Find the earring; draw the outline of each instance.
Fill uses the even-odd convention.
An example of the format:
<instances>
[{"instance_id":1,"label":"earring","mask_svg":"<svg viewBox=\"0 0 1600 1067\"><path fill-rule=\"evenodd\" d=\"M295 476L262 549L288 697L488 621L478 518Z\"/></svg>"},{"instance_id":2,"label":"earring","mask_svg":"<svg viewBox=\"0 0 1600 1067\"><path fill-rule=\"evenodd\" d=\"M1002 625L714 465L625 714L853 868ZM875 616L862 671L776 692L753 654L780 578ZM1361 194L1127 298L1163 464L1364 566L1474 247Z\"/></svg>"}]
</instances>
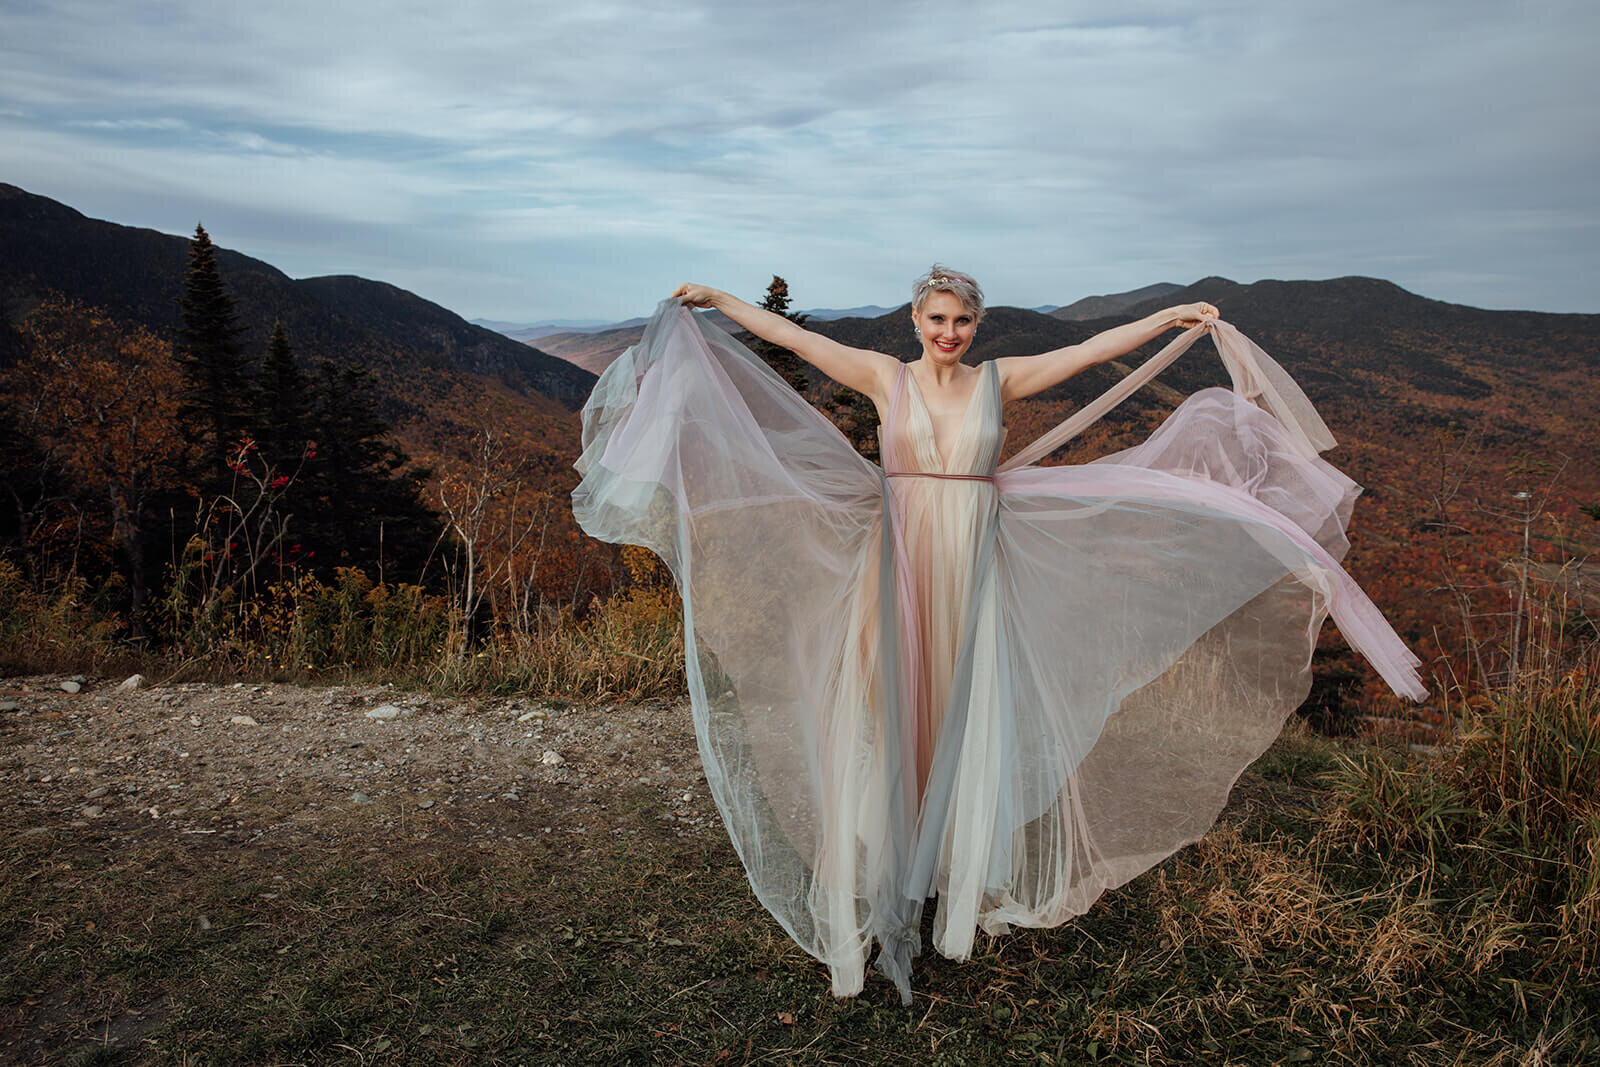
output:
<instances>
[{"instance_id":1,"label":"earring","mask_svg":"<svg viewBox=\"0 0 1600 1067\"><path fill-rule=\"evenodd\" d=\"M920 339L922 336L922 332L919 327L914 327L914 333L916 337Z\"/></svg>"}]
</instances>

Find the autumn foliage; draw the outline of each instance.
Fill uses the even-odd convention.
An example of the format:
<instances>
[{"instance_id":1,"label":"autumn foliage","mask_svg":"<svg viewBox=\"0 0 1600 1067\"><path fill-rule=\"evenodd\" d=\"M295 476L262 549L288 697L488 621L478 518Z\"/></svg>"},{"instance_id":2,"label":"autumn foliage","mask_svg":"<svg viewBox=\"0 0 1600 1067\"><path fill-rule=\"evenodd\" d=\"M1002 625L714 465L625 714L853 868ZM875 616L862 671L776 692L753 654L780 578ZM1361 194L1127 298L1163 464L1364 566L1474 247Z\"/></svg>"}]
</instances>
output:
<instances>
[{"instance_id":1,"label":"autumn foliage","mask_svg":"<svg viewBox=\"0 0 1600 1067\"><path fill-rule=\"evenodd\" d=\"M612 695L681 685L681 654L620 656L627 670L594 670L600 658L581 633L615 648L638 640L670 650L677 638L676 616L657 603L647 624L627 597L613 610L591 604L628 575L614 549L582 538L565 503L575 480L567 457L576 438L571 414L524 403L509 388L426 373L409 395L433 395L428 418L404 417L397 433L378 412L378 398L397 390L367 367L324 359L306 368L280 322L258 361L237 323L204 231L194 241L182 327L170 338L65 298L48 298L25 316L8 341L18 359L0 369L0 402L13 432L3 444L9 500L0 528L7 569L0 612L12 628L63 634L61 619L88 612L78 648L52 639L17 643L20 660L50 667L70 659L104 662L119 643L205 669L296 674L364 670L509 684L505 679Z\"/></svg>"}]
</instances>

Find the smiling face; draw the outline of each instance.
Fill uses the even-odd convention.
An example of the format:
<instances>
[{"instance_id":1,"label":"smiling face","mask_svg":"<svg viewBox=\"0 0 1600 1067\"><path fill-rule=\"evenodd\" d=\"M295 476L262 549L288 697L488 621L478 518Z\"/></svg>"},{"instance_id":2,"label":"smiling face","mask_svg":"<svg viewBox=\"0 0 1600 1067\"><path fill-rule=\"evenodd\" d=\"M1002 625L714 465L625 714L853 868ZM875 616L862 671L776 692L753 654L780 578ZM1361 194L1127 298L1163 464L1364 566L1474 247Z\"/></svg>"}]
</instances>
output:
<instances>
[{"instance_id":1,"label":"smiling face","mask_svg":"<svg viewBox=\"0 0 1600 1067\"><path fill-rule=\"evenodd\" d=\"M921 308L913 314L914 323L920 330L924 358L946 365L957 363L972 343L977 323L977 316L953 294L941 290L928 295Z\"/></svg>"}]
</instances>

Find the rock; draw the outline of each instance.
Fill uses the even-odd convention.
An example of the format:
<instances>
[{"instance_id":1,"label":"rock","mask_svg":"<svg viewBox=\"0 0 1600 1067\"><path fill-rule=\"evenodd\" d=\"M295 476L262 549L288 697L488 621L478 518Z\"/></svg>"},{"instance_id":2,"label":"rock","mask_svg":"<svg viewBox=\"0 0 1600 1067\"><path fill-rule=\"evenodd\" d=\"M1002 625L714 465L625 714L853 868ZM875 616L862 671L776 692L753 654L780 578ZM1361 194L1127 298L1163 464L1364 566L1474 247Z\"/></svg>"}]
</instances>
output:
<instances>
[{"instance_id":1,"label":"rock","mask_svg":"<svg viewBox=\"0 0 1600 1067\"><path fill-rule=\"evenodd\" d=\"M251 716L242 714L236 714L231 716L229 721L231 725L255 727L259 727L260 723Z\"/></svg>"},{"instance_id":2,"label":"rock","mask_svg":"<svg viewBox=\"0 0 1600 1067\"><path fill-rule=\"evenodd\" d=\"M565 762L564 758L556 752L552 750L546 750L542 756L540 762L545 765L558 765Z\"/></svg>"},{"instance_id":3,"label":"rock","mask_svg":"<svg viewBox=\"0 0 1600 1067\"><path fill-rule=\"evenodd\" d=\"M424 810L431 809L434 805L435 802L431 800L424 800L419 803L418 807Z\"/></svg>"},{"instance_id":4,"label":"rock","mask_svg":"<svg viewBox=\"0 0 1600 1067\"><path fill-rule=\"evenodd\" d=\"M366 718L382 721L391 721L407 713L405 709L390 704L386 704L369 710L366 714Z\"/></svg>"},{"instance_id":5,"label":"rock","mask_svg":"<svg viewBox=\"0 0 1600 1067\"><path fill-rule=\"evenodd\" d=\"M357 791L353 792L350 799L357 804L368 804L372 803L372 798L365 793Z\"/></svg>"},{"instance_id":6,"label":"rock","mask_svg":"<svg viewBox=\"0 0 1600 1067\"><path fill-rule=\"evenodd\" d=\"M135 673L118 685L117 690L120 692L129 692L137 690L143 687L146 680L142 674Z\"/></svg>"},{"instance_id":7,"label":"rock","mask_svg":"<svg viewBox=\"0 0 1600 1067\"><path fill-rule=\"evenodd\" d=\"M87 679L85 675L79 674L72 676L70 680L79 684L80 686L86 683Z\"/></svg>"},{"instance_id":8,"label":"rock","mask_svg":"<svg viewBox=\"0 0 1600 1067\"><path fill-rule=\"evenodd\" d=\"M100 816L103 812L103 807L99 805L89 805L81 808L81 813L88 818L94 818Z\"/></svg>"},{"instance_id":9,"label":"rock","mask_svg":"<svg viewBox=\"0 0 1600 1067\"><path fill-rule=\"evenodd\" d=\"M0 712L9 712L19 710L20 705L17 701L9 699L4 700L0 700Z\"/></svg>"},{"instance_id":10,"label":"rock","mask_svg":"<svg viewBox=\"0 0 1600 1067\"><path fill-rule=\"evenodd\" d=\"M106 795L109 791L107 786L98 786L92 790L86 795L86 799L96 799Z\"/></svg>"},{"instance_id":11,"label":"rock","mask_svg":"<svg viewBox=\"0 0 1600 1067\"><path fill-rule=\"evenodd\" d=\"M68 680L60 683L59 688L64 692L71 694L76 694L80 692L82 687L82 683L75 680Z\"/></svg>"},{"instance_id":12,"label":"rock","mask_svg":"<svg viewBox=\"0 0 1600 1067\"><path fill-rule=\"evenodd\" d=\"M548 712L543 709L535 709L524 713L518 717L517 722L541 721L540 722L546 721L549 717Z\"/></svg>"}]
</instances>

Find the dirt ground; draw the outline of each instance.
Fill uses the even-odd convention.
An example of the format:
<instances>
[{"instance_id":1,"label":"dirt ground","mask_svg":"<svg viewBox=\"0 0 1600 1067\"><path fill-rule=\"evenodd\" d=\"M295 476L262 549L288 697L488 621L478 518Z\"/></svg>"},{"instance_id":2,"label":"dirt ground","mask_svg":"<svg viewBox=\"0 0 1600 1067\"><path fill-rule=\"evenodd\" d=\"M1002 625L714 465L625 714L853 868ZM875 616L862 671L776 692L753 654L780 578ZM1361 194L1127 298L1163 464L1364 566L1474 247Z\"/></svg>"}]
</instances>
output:
<instances>
[{"instance_id":1,"label":"dirt ground","mask_svg":"<svg viewBox=\"0 0 1600 1067\"><path fill-rule=\"evenodd\" d=\"M645 789L659 798L658 819L687 833L717 826L700 769L688 704L648 703L591 707L502 698L437 698L381 686L302 687L284 684L147 683L131 689L118 688L126 679L85 678L71 694L72 677L0 678L0 801L26 835L64 826L139 835L216 835L233 843L271 845L290 850L313 841L327 845L368 827L377 838L401 829L409 839L427 839L430 822L449 829L451 840L500 841L543 834L585 835L621 789ZM551 826L526 816L552 810L564 815Z\"/></svg>"}]
</instances>

